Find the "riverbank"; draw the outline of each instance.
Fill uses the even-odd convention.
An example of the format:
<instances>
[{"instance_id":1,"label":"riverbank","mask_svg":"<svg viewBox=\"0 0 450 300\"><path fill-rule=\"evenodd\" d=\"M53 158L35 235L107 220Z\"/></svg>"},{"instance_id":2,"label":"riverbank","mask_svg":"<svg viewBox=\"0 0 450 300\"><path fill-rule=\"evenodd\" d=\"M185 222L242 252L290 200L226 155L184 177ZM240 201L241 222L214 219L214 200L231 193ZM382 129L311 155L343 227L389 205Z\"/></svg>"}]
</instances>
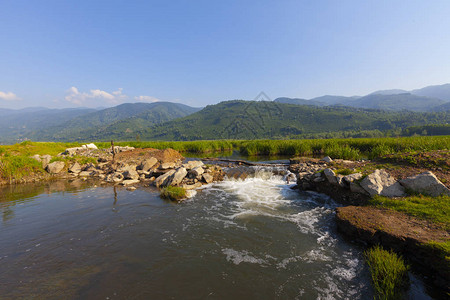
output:
<instances>
[{"instance_id":1,"label":"riverbank","mask_svg":"<svg viewBox=\"0 0 450 300\"><path fill-rule=\"evenodd\" d=\"M393 250L407 258L414 268L429 278L432 284L449 293L450 263L450 190L449 177L450 152L446 150L439 151L388 155L372 161L353 161L325 159L296 158L291 160L290 170L298 174L298 189L303 190L311 190L326 194L345 206L337 209L336 220L339 231L349 239L361 242L368 246L379 245Z\"/></svg>"}]
</instances>

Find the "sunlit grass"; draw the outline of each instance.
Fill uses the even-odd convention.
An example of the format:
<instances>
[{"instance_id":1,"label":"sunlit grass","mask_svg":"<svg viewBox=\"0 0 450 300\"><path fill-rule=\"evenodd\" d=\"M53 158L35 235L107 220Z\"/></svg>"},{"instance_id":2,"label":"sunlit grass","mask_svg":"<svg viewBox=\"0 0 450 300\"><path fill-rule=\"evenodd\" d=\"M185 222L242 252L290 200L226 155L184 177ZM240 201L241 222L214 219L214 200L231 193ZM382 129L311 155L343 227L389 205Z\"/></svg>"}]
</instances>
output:
<instances>
[{"instance_id":1,"label":"sunlit grass","mask_svg":"<svg viewBox=\"0 0 450 300\"><path fill-rule=\"evenodd\" d=\"M180 187L169 186L161 189L160 194L161 198L175 201L179 201L185 198L186 196L186 190Z\"/></svg>"},{"instance_id":2,"label":"sunlit grass","mask_svg":"<svg viewBox=\"0 0 450 300\"><path fill-rule=\"evenodd\" d=\"M402 299L403 292L406 285L408 268L402 258L392 251L385 250L379 246L374 247L365 251L365 258L370 270L374 289L376 294L375 299L382 299L391 300L398 299Z\"/></svg>"}]
</instances>

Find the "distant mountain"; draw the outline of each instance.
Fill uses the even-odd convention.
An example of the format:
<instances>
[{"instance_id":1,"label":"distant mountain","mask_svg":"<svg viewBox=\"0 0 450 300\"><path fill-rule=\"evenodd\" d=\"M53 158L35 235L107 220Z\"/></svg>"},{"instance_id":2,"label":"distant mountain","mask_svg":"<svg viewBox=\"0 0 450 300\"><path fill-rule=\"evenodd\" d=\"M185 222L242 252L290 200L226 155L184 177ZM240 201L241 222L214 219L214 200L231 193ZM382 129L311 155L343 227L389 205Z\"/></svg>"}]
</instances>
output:
<instances>
[{"instance_id":1,"label":"distant mountain","mask_svg":"<svg viewBox=\"0 0 450 300\"><path fill-rule=\"evenodd\" d=\"M314 101L326 103L329 105L341 104L346 105L358 99L360 97L358 96L348 97L344 96L326 95L324 96L322 96L310 99L310 101Z\"/></svg>"},{"instance_id":2,"label":"distant mountain","mask_svg":"<svg viewBox=\"0 0 450 300\"><path fill-rule=\"evenodd\" d=\"M449 84L437 85L425 87L421 89L417 89L410 92L416 95L429 97L441 99L446 101L450 101L450 82Z\"/></svg>"},{"instance_id":3,"label":"distant mountain","mask_svg":"<svg viewBox=\"0 0 450 300\"><path fill-rule=\"evenodd\" d=\"M436 106L432 108L432 111L439 112L443 112L450 111L450 102L447 102L441 105L437 106Z\"/></svg>"},{"instance_id":4,"label":"distant mountain","mask_svg":"<svg viewBox=\"0 0 450 300\"><path fill-rule=\"evenodd\" d=\"M433 107L441 105L445 103L445 101L439 99L413 95L409 93L404 93L402 94L389 95L377 94L372 94L362 97L355 101L351 103L351 106L365 108L380 109L394 111L404 110L415 111L430 111Z\"/></svg>"},{"instance_id":5,"label":"distant mountain","mask_svg":"<svg viewBox=\"0 0 450 300\"><path fill-rule=\"evenodd\" d=\"M78 109L74 108L60 109L36 108L26 108L28 109L14 110L6 110L4 109L0 110L0 143L8 143L20 141L27 138L30 131L41 130L65 122L69 119L75 118L96 111L93 109Z\"/></svg>"},{"instance_id":6,"label":"distant mountain","mask_svg":"<svg viewBox=\"0 0 450 300\"><path fill-rule=\"evenodd\" d=\"M403 94L408 93L408 91L399 89L392 89L388 90L382 90L376 91L368 95L390 95Z\"/></svg>"},{"instance_id":7,"label":"distant mountain","mask_svg":"<svg viewBox=\"0 0 450 300\"><path fill-rule=\"evenodd\" d=\"M133 139L138 134L144 140L188 140L211 139L253 139L276 138L297 138L307 134L343 131L378 130L382 131L386 130L426 124L440 124L450 122L450 113L385 112L387 111L341 107L322 107L288 104L274 102L233 100L207 106L202 110L183 118L177 119L135 132L129 133L123 131L119 134L112 133L108 136L105 131L105 139L111 138L125 140Z\"/></svg>"},{"instance_id":8,"label":"distant mountain","mask_svg":"<svg viewBox=\"0 0 450 300\"><path fill-rule=\"evenodd\" d=\"M279 97L274 100L274 102L289 104L304 105L324 106L328 105L326 104L328 103L317 101L297 98Z\"/></svg>"},{"instance_id":9,"label":"distant mountain","mask_svg":"<svg viewBox=\"0 0 450 300\"><path fill-rule=\"evenodd\" d=\"M166 102L157 102L153 103L128 103L83 115L69 120L63 123L41 130L32 131L29 135L33 140L54 141L99 140L113 133L117 134L126 133L132 134L138 130L142 130L156 124L162 123L177 118L184 117L201 109L199 108L194 108L183 104Z\"/></svg>"}]
</instances>

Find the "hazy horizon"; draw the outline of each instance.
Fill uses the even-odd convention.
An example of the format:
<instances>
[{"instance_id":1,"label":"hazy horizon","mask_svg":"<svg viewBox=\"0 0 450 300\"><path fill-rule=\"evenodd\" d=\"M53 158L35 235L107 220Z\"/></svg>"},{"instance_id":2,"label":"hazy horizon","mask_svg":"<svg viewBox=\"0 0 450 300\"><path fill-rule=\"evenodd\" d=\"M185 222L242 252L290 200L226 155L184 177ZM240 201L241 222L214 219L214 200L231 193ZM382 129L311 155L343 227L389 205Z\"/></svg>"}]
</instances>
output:
<instances>
[{"instance_id":1,"label":"hazy horizon","mask_svg":"<svg viewBox=\"0 0 450 300\"><path fill-rule=\"evenodd\" d=\"M320 1L311 3L302 1L250 1L246 2L176 1L170 3L155 1L63 1L56 1L42 3L27 1L5 1L1 3L0 36L3 42L0 52L0 62L4 70L0 74L0 108L48 107L53 108L80 107L111 107L122 103L165 101L200 107L232 99L253 99L263 90L270 98L285 97L309 99L325 95L362 96L378 90L395 89L411 90L450 82L450 40L446 29L450 28L450 1L338 1Z\"/></svg>"}]
</instances>

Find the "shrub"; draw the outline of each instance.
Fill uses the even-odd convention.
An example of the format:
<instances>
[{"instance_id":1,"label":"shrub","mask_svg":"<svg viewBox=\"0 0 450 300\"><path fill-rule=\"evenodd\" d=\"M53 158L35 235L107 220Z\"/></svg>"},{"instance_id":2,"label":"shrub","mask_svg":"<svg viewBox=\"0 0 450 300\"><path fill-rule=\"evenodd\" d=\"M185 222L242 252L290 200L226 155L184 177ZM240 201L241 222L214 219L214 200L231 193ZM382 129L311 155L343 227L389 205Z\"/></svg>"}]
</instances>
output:
<instances>
[{"instance_id":1,"label":"shrub","mask_svg":"<svg viewBox=\"0 0 450 300\"><path fill-rule=\"evenodd\" d=\"M402 299L402 295L408 281L407 271L408 273L408 267L404 262L402 258L392 251L388 251L379 246L374 247L365 251L365 257L371 273L372 280L376 295L375 299L384 299L388 300L393 299Z\"/></svg>"},{"instance_id":2,"label":"shrub","mask_svg":"<svg viewBox=\"0 0 450 300\"><path fill-rule=\"evenodd\" d=\"M169 186L161 189L160 194L161 198L175 201L179 201L185 198L186 197L186 193L185 189L180 187Z\"/></svg>"}]
</instances>

